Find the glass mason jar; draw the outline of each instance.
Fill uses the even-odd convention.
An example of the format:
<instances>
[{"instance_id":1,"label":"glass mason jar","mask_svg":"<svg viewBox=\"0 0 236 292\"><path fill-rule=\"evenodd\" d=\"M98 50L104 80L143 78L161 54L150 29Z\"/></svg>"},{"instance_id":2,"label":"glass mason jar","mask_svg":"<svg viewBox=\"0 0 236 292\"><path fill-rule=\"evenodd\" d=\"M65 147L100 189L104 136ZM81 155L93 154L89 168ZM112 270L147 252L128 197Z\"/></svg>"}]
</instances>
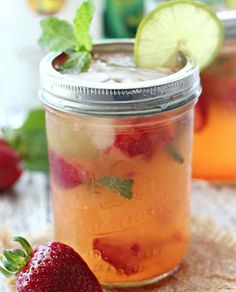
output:
<instances>
[{"instance_id":1,"label":"glass mason jar","mask_svg":"<svg viewBox=\"0 0 236 292\"><path fill-rule=\"evenodd\" d=\"M193 162L193 178L204 179L216 182L236 182L236 127L236 11L229 11L227 12L221 12L218 14L223 23L225 30L225 43L221 53L215 63L205 70L202 75L202 80L203 92L195 108L195 130L194 139Z\"/></svg>"},{"instance_id":2,"label":"glass mason jar","mask_svg":"<svg viewBox=\"0 0 236 292\"><path fill-rule=\"evenodd\" d=\"M41 82L42 88L40 96L46 107L46 116L55 227L55 235L56 239L70 245L79 252L102 283L107 285L128 286L137 286L158 280L174 271L184 255L188 246L190 221L189 200L191 177L191 159L193 106L201 91L198 68L188 59L182 69L166 77L154 80L123 83L112 83L77 81L56 71L52 65L60 59L60 55L50 54L41 62ZM119 42L111 41L94 45L94 54L104 53L133 53L133 43L125 40Z\"/></svg>"}]
</instances>

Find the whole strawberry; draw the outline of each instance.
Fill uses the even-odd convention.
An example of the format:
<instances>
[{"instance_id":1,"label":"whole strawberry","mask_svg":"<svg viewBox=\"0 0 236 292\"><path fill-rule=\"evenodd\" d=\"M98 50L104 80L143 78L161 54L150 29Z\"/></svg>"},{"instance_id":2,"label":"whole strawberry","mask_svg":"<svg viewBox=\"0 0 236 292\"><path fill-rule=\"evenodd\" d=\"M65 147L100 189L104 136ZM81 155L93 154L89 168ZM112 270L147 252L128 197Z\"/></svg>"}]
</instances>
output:
<instances>
[{"instance_id":1,"label":"whole strawberry","mask_svg":"<svg viewBox=\"0 0 236 292\"><path fill-rule=\"evenodd\" d=\"M4 190L10 187L18 180L22 173L21 160L19 156L4 140L0 139L0 191Z\"/></svg>"},{"instance_id":2,"label":"whole strawberry","mask_svg":"<svg viewBox=\"0 0 236 292\"><path fill-rule=\"evenodd\" d=\"M7 277L16 276L16 290L19 292L26 292L30 291L35 292L102 292L102 289L98 281L82 258L70 247L59 242L51 242L40 245L33 249L25 239L21 237L16 237L15 241L20 243L24 250L16 249L7 250L3 251L2 261L4 267L0 267L0 271Z\"/></svg>"}]
</instances>

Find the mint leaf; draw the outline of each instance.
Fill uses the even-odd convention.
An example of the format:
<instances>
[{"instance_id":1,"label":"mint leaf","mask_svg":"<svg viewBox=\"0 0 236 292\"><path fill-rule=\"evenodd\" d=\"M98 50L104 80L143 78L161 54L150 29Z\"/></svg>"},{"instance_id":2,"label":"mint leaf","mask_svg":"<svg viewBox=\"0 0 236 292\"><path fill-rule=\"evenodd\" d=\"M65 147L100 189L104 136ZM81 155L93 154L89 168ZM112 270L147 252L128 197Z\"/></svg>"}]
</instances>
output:
<instances>
[{"instance_id":1,"label":"mint leaf","mask_svg":"<svg viewBox=\"0 0 236 292\"><path fill-rule=\"evenodd\" d=\"M76 46L76 38L75 38L72 25L66 21L60 20L54 17L49 17L47 18L42 20L41 22L42 34L39 40L39 43L41 47L50 51L54 51L58 52L63 51L65 52L69 49L74 49Z\"/></svg>"},{"instance_id":2,"label":"mint leaf","mask_svg":"<svg viewBox=\"0 0 236 292\"><path fill-rule=\"evenodd\" d=\"M98 181L96 181L106 187L113 189L117 191L124 197L128 199L131 199L133 195L132 186L133 188L133 180L114 176L105 176L101 178Z\"/></svg>"},{"instance_id":3,"label":"mint leaf","mask_svg":"<svg viewBox=\"0 0 236 292\"><path fill-rule=\"evenodd\" d=\"M46 131L45 118L45 113L43 109L33 109L28 115L25 121L23 126L25 130L31 129L33 128L37 128L42 131L44 132Z\"/></svg>"},{"instance_id":4,"label":"mint leaf","mask_svg":"<svg viewBox=\"0 0 236 292\"><path fill-rule=\"evenodd\" d=\"M92 47L92 41L89 32L90 27L93 16L94 10L94 6L92 1L90 0L85 0L78 9L73 23L74 30L74 34L76 38L77 42L76 49L78 51L91 51Z\"/></svg>"},{"instance_id":5,"label":"mint leaf","mask_svg":"<svg viewBox=\"0 0 236 292\"><path fill-rule=\"evenodd\" d=\"M77 10L76 14L74 19L73 26L69 23L65 21L52 17L47 18L41 21L42 34L39 40L39 44L44 48L50 51L63 52L68 55L68 59L63 64L59 66L59 70L63 72L67 72L73 70L78 73L83 72L88 70L90 66L92 58L90 52L92 49L92 42L91 37L89 32L91 23L93 17L94 9L93 0L85 0L80 6Z\"/></svg>"},{"instance_id":6,"label":"mint leaf","mask_svg":"<svg viewBox=\"0 0 236 292\"><path fill-rule=\"evenodd\" d=\"M21 156L24 161L25 166L28 170L35 171L48 171L48 162L47 145L45 123L45 114L43 109L35 109L30 112L25 122L22 127L17 129L5 128L3 131L4 137L8 142Z\"/></svg>"},{"instance_id":7,"label":"mint leaf","mask_svg":"<svg viewBox=\"0 0 236 292\"><path fill-rule=\"evenodd\" d=\"M67 72L72 70L77 73L88 71L89 68L92 60L92 57L90 53L85 51L83 52L73 52L69 54L69 58L61 65L59 69L64 73L68 73Z\"/></svg>"}]
</instances>

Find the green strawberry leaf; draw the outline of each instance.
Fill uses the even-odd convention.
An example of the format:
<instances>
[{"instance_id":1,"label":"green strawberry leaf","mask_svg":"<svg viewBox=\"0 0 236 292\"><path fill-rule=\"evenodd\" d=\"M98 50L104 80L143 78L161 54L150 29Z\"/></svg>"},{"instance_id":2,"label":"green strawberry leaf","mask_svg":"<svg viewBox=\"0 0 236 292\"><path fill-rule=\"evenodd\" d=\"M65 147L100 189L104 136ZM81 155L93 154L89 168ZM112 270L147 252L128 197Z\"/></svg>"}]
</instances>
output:
<instances>
[{"instance_id":1,"label":"green strawberry leaf","mask_svg":"<svg viewBox=\"0 0 236 292\"><path fill-rule=\"evenodd\" d=\"M86 0L81 4L76 13L75 18L73 24L74 30L74 34L77 40L76 51L91 51L92 49L92 41L89 32L90 27L94 12L94 6L92 1L90 0Z\"/></svg>"},{"instance_id":2,"label":"green strawberry leaf","mask_svg":"<svg viewBox=\"0 0 236 292\"><path fill-rule=\"evenodd\" d=\"M114 176L105 176L96 181L104 186L112 189L117 191L124 197L128 199L131 199L133 195L133 189L132 191L133 185L133 180Z\"/></svg>"},{"instance_id":3,"label":"green strawberry leaf","mask_svg":"<svg viewBox=\"0 0 236 292\"><path fill-rule=\"evenodd\" d=\"M24 123L24 126L23 126L25 130L34 129L32 128L37 128L42 131L44 132L46 131L45 118L45 113L43 109L33 109L28 115Z\"/></svg>"},{"instance_id":4,"label":"green strawberry leaf","mask_svg":"<svg viewBox=\"0 0 236 292\"><path fill-rule=\"evenodd\" d=\"M0 254L0 273L2 273L5 277L9 278L17 276L21 270L25 267L31 256L32 256L33 250L28 241L21 237L16 237L13 241L20 243L20 244L24 250L16 249L7 249L3 250L2 254Z\"/></svg>"},{"instance_id":5,"label":"green strawberry leaf","mask_svg":"<svg viewBox=\"0 0 236 292\"><path fill-rule=\"evenodd\" d=\"M29 114L24 124L20 128L16 129L7 128L3 129L3 133L4 137L9 144L18 152L24 161L25 166L28 170L33 171L41 171L45 172L48 171L48 160L47 145L45 123L45 113L43 109L33 109Z\"/></svg>"},{"instance_id":6,"label":"green strawberry leaf","mask_svg":"<svg viewBox=\"0 0 236 292\"><path fill-rule=\"evenodd\" d=\"M72 70L77 73L84 72L85 72L89 69L92 59L92 57L90 53L85 51L83 52L72 52L68 54L68 59L60 66L59 70L63 72L64 73L66 73Z\"/></svg>"},{"instance_id":7,"label":"green strawberry leaf","mask_svg":"<svg viewBox=\"0 0 236 292\"><path fill-rule=\"evenodd\" d=\"M66 51L70 49L74 49L76 46L76 38L75 38L72 25L66 21L60 20L54 17L50 17L43 19L41 22L42 34L39 40L39 43L41 47L50 51L54 51L58 52L62 51Z\"/></svg>"}]
</instances>

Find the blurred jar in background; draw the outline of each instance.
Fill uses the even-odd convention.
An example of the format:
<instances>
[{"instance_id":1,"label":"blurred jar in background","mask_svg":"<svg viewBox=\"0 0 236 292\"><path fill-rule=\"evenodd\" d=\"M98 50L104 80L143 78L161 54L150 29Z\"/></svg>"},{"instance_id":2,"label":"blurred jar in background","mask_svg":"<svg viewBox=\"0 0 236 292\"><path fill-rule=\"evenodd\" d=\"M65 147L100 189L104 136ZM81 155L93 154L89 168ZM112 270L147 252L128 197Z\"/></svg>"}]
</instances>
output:
<instances>
[{"instance_id":1,"label":"blurred jar in background","mask_svg":"<svg viewBox=\"0 0 236 292\"><path fill-rule=\"evenodd\" d=\"M225 29L225 43L222 51L215 63L205 70L202 75L202 81L203 93L200 98L198 103L195 108L195 129L193 159L193 174L194 178L203 179L219 182L236 182L236 11L225 11L218 14L224 25Z\"/></svg>"},{"instance_id":2,"label":"blurred jar in background","mask_svg":"<svg viewBox=\"0 0 236 292\"><path fill-rule=\"evenodd\" d=\"M105 37L110 38L133 38L135 35L139 24L143 17L144 9L144 0L104 0L104 29Z\"/></svg>"},{"instance_id":3,"label":"blurred jar in background","mask_svg":"<svg viewBox=\"0 0 236 292\"><path fill-rule=\"evenodd\" d=\"M38 45L38 39L41 33L39 22L46 15L42 15L42 11L37 9L33 2L40 2L44 4L61 1L61 0L30 0L25 1L17 0L12 1L2 0L0 14L0 32L1 38L0 53L1 57L0 76L0 90L1 94L0 101L0 126L10 125L14 127L20 126L28 111L32 108L40 105L37 96L37 92L39 87L38 64L42 57L46 52L42 51ZM57 7L58 11L54 16L71 21L72 21L75 14L75 10L83 0L63 0L64 4ZM96 10L91 30L93 37L98 38L102 36L102 0L95 0Z\"/></svg>"}]
</instances>

